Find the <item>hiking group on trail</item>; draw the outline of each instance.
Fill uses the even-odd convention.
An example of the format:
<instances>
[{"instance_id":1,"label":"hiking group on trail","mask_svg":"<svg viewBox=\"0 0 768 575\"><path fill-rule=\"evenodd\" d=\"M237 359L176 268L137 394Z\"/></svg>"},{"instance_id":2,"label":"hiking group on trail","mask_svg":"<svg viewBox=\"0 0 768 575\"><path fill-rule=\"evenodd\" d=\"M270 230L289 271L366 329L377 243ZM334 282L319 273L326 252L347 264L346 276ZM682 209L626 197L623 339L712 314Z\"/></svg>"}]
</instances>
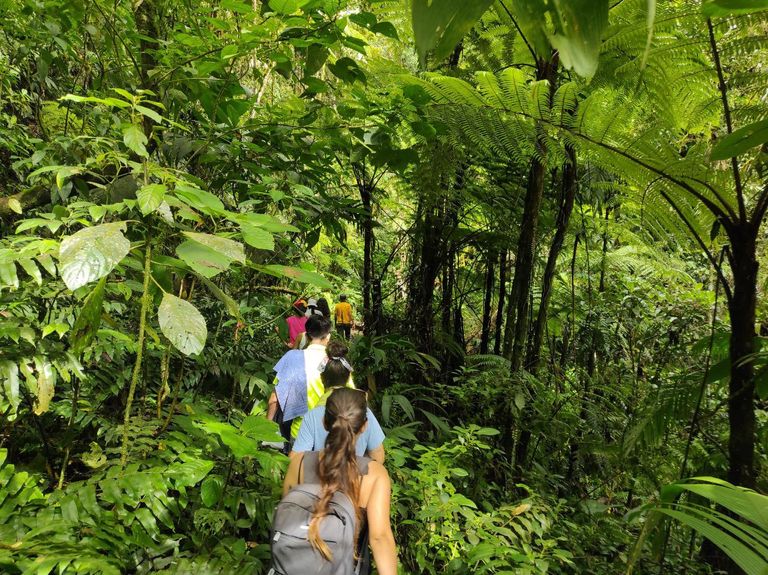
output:
<instances>
[{"instance_id":1,"label":"hiking group on trail","mask_svg":"<svg viewBox=\"0 0 768 575\"><path fill-rule=\"evenodd\" d=\"M330 320L331 312L328 302L324 297L317 298L297 299L291 306L290 314L286 319L288 334L288 339L284 341L285 345L292 349L303 349L308 343L305 336L307 320L313 316L321 316ZM354 318L352 308L345 294L341 294L333 312L336 330L338 334L346 340L350 340L352 330L354 326ZM277 326L275 330L279 333Z\"/></svg>"},{"instance_id":2,"label":"hiking group on trail","mask_svg":"<svg viewBox=\"0 0 768 575\"><path fill-rule=\"evenodd\" d=\"M379 575L397 575L397 555L390 520L391 483L384 463L383 430L367 403L367 387L364 380L355 383L346 343L331 340L332 327L327 299L296 300L292 306L292 315L287 318L289 349L275 365L275 388L268 401L268 418L278 423L290 460L283 487L283 498L275 510L271 539L272 559L271 575L364 575L370 572L372 553ZM351 306L342 294L334 310L335 327L340 339L349 340L354 322Z\"/></svg>"}]
</instances>

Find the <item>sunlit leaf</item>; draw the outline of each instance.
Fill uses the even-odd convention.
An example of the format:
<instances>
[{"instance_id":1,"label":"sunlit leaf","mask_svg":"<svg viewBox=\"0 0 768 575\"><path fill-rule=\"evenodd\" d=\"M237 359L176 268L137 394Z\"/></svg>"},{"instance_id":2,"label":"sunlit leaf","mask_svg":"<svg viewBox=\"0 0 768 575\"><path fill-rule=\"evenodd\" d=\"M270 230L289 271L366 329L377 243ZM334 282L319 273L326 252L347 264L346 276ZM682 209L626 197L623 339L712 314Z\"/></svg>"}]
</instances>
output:
<instances>
[{"instance_id":1,"label":"sunlit leaf","mask_svg":"<svg viewBox=\"0 0 768 575\"><path fill-rule=\"evenodd\" d=\"M48 410L50 402L54 395L56 379L56 373L52 364L48 359L38 356L35 359L35 365L37 372L37 392L34 410L35 415L40 415Z\"/></svg>"},{"instance_id":2,"label":"sunlit leaf","mask_svg":"<svg viewBox=\"0 0 768 575\"><path fill-rule=\"evenodd\" d=\"M166 187L162 184L150 184L141 187L137 192L137 204L142 214L146 215L154 211L162 204L166 190Z\"/></svg>"},{"instance_id":3,"label":"sunlit leaf","mask_svg":"<svg viewBox=\"0 0 768 575\"><path fill-rule=\"evenodd\" d=\"M15 289L19 287L18 277L15 263L11 261L12 262L0 262L0 287L10 287Z\"/></svg>"},{"instance_id":4,"label":"sunlit leaf","mask_svg":"<svg viewBox=\"0 0 768 575\"><path fill-rule=\"evenodd\" d=\"M246 259L243 245L236 241L216 235L202 233L188 232L184 232L185 236L218 252L230 260L239 262L244 264Z\"/></svg>"},{"instance_id":5,"label":"sunlit leaf","mask_svg":"<svg viewBox=\"0 0 768 575\"><path fill-rule=\"evenodd\" d=\"M198 242L191 240L187 240L178 246L176 250L177 255L192 269L207 278L210 278L228 269L232 261L222 253Z\"/></svg>"},{"instance_id":6,"label":"sunlit leaf","mask_svg":"<svg viewBox=\"0 0 768 575\"><path fill-rule=\"evenodd\" d=\"M427 54L432 51L436 60L442 60L450 54L463 37L475 24L489 7L493 4L493 0L412 0L412 16L414 36L419 57L422 63L426 62Z\"/></svg>"},{"instance_id":7,"label":"sunlit leaf","mask_svg":"<svg viewBox=\"0 0 768 575\"><path fill-rule=\"evenodd\" d=\"M279 277L289 278L299 282L314 285L318 287L330 289L333 285L320 274L299 268L274 264L263 266L258 266L258 268L266 273Z\"/></svg>"},{"instance_id":8,"label":"sunlit leaf","mask_svg":"<svg viewBox=\"0 0 768 575\"><path fill-rule=\"evenodd\" d=\"M704 0L702 4L702 10L705 16L709 17L735 15L738 14L746 14L768 9L768 0Z\"/></svg>"},{"instance_id":9,"label":"sunlit leaf","mask_svg":"<svg viewBox=\"0 0 768 575\"><path fill-rule=\"evenodd\" d=\"M20 202L17 198L10 198L7 203L8 207L13 211L18 214L22 214L22 206Z\"/></svg>"},{"instance_id":10,"label":"sunlit leaf","mask_svg":"<svg viewBox=\"0 0 768 575\"><path fill-rule=\"evenodd\" d=\"M20 403L19 384L19 369L15 362L6 360L0 363L0 376L3 382L3 393L15 412Z\"/></svg>"},{"instance_id":11,"label":"sunlit leaf","mask_svg":"<svg viewBox=\"0 0 768 575\"><path fill-rule=\"evenodd\" d=\"M291 14L295 12L304 5L307 4L308 0L270 0L268 2L270 9L281 14Z\"/></svg>"},{"instance_id":12,"label":"sunlit leaf","mask_svg":"<svg viewBox=\"0 0 768 575\"><path fill-rule=\"evenodd\" d=\"M122 233L126 228L126 222L115 222L82 229L71 236L65 237L61 243L59 254L59 267L62 278L69 289L74 290L109 274L128 253L130 249L130 242Z\"/></svg>"},{"instance_id":13,"label":"sunlit leaf","mask_svg":"<svg viewBox=\"0 0 768 575\"><path fill-rule=\"evenodd\" d=\"M266 214L247 213L243 214L233 214L232 219L242 225L243 224L253 225L274 233L285 232L297 232L301 231L297 227L282 222L273 216Z\"/></svg>"},{"instance_id":14,"label":"sunlit leaf","mask_svg":"<svg viewBox=\"0 0 768 575\"><path fill-rule=\"evenodd\" d=\"M275 245L274 241L274 237L272 233L262 228L246 224L242 224L241 229L243 239L247 244L257 249L268 250L274 250Z\"/></svg>"},{"instance_id":15,"label":"sunlit leaf","mask_svg":"<svg viewBox=\"0 0 768 575\"><path fill-rule=\"evenodd\" d=\"M186 355L198 354L203 350L207 337L207 329L205 319L196 307L189 302L166 292L158 309L158 318L161 330L171 343L181 352Z\"/></svg>"},{"instance_id":16,"label":"sunlit leaf","mask_svg":"<svg viewBox=\"0 0 768 575\"><path fill-rule=\"evenodd\" d=\"M17 261L22 268L38 285L42 285L42 274L36 263L31 259L21 259Z\"/></svg>"},{"instance_id":17,"label":"sunlit leaf","mask_svg":"<svg viewBox=\"0 0 768 575\"><path fill-rule=\"evenodd\" d=\"M203 212L210 215L214 215L221 214L224 210L224 206L220 199L211 193L186 184L177 183L174 192L176 196L190 206Z\"/></svg>"},{"instance_id":18,"label":"sunlit leaf","mask_svg":"<svg viewBox=\"0 0 768 575\"><path fill-rule=\"evenodd\" d=\"M602 35L608 23L608 0L571 0L567 2L554 2L553 18L555 22L555 33L550 35L550 40L554 48L558 50L561 62L566 68L573 69L577 74L589 78L594 75L598 65L598 59L600 52Z\"/></svg>"},{"instance_id":19,"label":"sunlit leaf","mask_svg":"<svg viewBox=\"0 0 768 575\"><path fill-rule=\"evenodd\" d=\"M720 139L711 152L711 160L716 161L725 160L739 155L753 148L768 142L768 119L747 125Z\"/></svg>"},{"instance_id":20,"label":"sunlit leaf","mask_svg":"<svg viewBox=\"0 0 768 575\"><path fill-rule=\"evenodd\" d=\"M142 157L148 157L148 153L146 149L147 138L140 126L131 124L123 132L123 140L126 146L138 155Z\"/></svg>"},{"instance_id":21,"label":"sunlit leaf","mask_svg":"<svg viewBox=\"0 0 768 575\"><path fill-rule=\"evenodd\" d=\"M162 116L155 111L142 105L138 105L134 108L144 116L148 117L157 123L162 123Z\"/></svg>"}]
</instances>

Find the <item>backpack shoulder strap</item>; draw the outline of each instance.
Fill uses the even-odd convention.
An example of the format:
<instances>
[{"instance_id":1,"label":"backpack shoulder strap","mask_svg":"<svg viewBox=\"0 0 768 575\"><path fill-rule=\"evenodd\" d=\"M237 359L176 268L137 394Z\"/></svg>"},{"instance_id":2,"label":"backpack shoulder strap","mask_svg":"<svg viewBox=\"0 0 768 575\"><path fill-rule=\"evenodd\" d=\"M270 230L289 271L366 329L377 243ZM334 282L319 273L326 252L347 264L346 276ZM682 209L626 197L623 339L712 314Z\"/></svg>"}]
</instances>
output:
<instances>
[{"instance_id":1,"label":"backpack shoulder strap","mask_svg":"<svg viewBox=\"0 0 768 575\"><path fill-rule=\"evenodd\" d=\"M373 460L370 458L361 456L357 456L357 464L361 475L364 476L368 474L368 469L369 463Z\"/></svg>"},{"instance_id":2,"label":"backpack shoulder strap","mask_svg":"<svg viewBox=\"0 0 768 575\"><path fill-rule=\"evenodd\" d=\"M301 469L300 467L299 483L318 484L320 483L318 471L319 456L319 452L312 451L304 453ZM303 482L301 478L302 469L303 471Z\"/></svg>"},{"instance_id":3,"label":"backpack shoulder strap","mask_svg":"<svg viewBox=\"0 0 768 575\"><path fill-rule=\"evenodd\" d=\"M303 482L301 481L302 475L302 471L304 464L305 454L303 454L300 463L298 473L297 484L301 484Z\"/></svg>"}]
</instances>

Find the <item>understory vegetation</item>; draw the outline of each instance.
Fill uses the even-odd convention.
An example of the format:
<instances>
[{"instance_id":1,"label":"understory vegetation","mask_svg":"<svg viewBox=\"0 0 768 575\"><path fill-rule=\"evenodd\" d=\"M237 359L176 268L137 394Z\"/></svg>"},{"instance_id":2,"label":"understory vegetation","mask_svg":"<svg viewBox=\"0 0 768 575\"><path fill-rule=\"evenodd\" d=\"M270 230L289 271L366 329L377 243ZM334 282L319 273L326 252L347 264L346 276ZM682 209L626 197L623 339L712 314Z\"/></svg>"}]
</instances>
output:
<instances>
[{"instance_id":1,"label":"understory vegetation","mask_svg":"<svg viewBox=\"0 0 768 575\"><path fill-rule=\"evenodd\" d=\"M281 439L266 415L276 362L286 350L286 317L297 297L350 297L356 320L349 357L386 432L386 465L392 478L392 520L402 574L768 574L768 322L765 218L768 207L768 3L764 0L455 0L0 0L0 574L266 574L270 567L269 528L289 458L265 444Z\"/></svg>"}]
</instances>

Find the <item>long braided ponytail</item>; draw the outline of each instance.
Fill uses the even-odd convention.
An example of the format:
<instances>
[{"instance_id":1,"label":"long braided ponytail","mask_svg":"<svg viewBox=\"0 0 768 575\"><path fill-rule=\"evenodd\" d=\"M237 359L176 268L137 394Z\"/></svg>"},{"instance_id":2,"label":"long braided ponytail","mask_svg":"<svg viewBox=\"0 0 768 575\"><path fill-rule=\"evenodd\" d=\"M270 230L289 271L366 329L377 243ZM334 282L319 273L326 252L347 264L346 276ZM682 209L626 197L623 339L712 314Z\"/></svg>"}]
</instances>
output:
<instances>
[{"instance_id":1,"label":"long braided ponytail","mask_svg":"<svg viewBox=\"0 0 768 575\"><path fill-rule=\"evenodd\" d=\"M361 478L357 463L356 450L356 437L367 420L367 406L365 394L354 389L340 388L333 391L326 403L324 424L329 433L319 460L319 476L322 488L319 500L314 511L308 534L310 543L327 561L332 559L330 549L320 536L319 531L320 523L329 512L331 499L336 492L342 492L353 502L357 515L355 541L361 520L358 506Z\"/></svg>"}]
</instances>

